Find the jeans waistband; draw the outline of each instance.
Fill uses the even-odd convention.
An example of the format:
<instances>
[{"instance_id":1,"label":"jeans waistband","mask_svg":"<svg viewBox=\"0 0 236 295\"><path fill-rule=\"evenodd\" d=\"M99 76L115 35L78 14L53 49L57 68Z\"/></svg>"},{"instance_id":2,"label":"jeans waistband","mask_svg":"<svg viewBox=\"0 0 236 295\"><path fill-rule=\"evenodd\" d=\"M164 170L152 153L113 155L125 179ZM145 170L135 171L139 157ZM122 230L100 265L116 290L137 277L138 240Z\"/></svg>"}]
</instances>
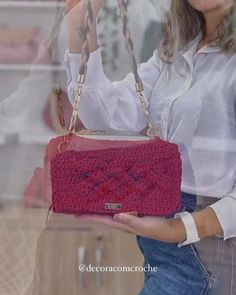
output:
<instances>
[{"instance_id":1,"label":"jeans waistband","mask_svg":"<svg viewBox=\"0 0 236 295\"><path fill-rule=\"evenodd\" d=\"M214 197L202 196L197 196L197 207L206 207L213 204L214 203L220 200L219 199L219 198Z\"/></svg>"},{"instance_id":2,"label":"jeans waistband","mask_svg":"<svg viewBox=\"0 0 236 295\"><path fill-rule=\"evenodd\" d=\"M176 215L174 214L181 212L186 211L190 213L192 213L197 207L197 197L196 195L183 192L181 192L181 205L180 209L176 212L168 216L167 218L172 218Z\"/></svg>"},{"instance_id":3,"label":"jeans waistband","mask_svg":"<svg viewBox=\"0 0 236 295\"><path fill-rule=\"evenodd\" d=\"M179 211L177 212L181 212L186 211L190 213L194 212L196 209L199 210L203 209L212 204L218 201L219 199L211 197L197 196L198 195L182 192L181 193L181 207ZM175 215L173 214L169 217L173 217Z\"/></svg>"},{"instance_id":4,"label":"jeans waistband","mask_svg":"<svg viewBox=\"0 0 236 295\"><path fill-rule=\"evenodd\" d=\"M181 208L180 212L187 211L191 213L192 212L196 209L197 205L197 196L195 194L191 194L183 192L181 192L182 203L181 204Z\"/></svg>"}]
</instances>

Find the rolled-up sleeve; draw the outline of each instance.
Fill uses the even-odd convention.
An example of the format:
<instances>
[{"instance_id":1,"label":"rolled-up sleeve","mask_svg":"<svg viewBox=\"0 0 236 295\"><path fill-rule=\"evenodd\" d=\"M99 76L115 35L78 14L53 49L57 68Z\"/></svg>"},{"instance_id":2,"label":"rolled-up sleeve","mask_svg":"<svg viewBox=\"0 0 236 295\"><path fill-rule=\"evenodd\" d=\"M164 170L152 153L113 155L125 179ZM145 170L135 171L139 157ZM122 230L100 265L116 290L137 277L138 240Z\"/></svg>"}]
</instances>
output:
<instances>
[{"instance_id":1,"label":"rolled-up sleeve","mask_svg":"<svg viewBox=\"0 0 236 295\"><path fill-rule=\"evenodd\" d=\"M223 236L224 240L226 240L232 238L236 238L236 181L235 177L234 179L232 188L231 192L230 192L223 196L224 197L214 204L210 206L215 212L217 216L223 230ZM232 96L233 101L233 105L232 109L235 109L234 116L235 119L232 125L232 133L233 137L231 142L233 142L232 151L234 151L233 155L234 155L232 159L231 160L233 164L234 162L234 167L236 167L236 155L235 151L236 135L236 99L235 95ZM233 81L234 89L234 94L236 93L236 86L234 82L234 77L230 77ZM236 171L235 169L234 174L236 177Z\"/></svg>"},{"instance_id":2,"label":"rolled-up sleeve","mask_svg":"<svg viewBox=\"0 0 236 295\"><path fill-rule=\"evenodd\" d=\"M87 129L104 130L131 131L138 132L145 128L147 124L141 104L135 90L135 83L133 74L129 73L123 81L112 82L107 78L103 70L101 54L101 49L99 48L91 53L88 63L88 69L84 87L82 92L79 111L79 117ZM152 58L146 63L139 65L139 74L143 80L145 97L147 105L154 86L160 74L162 62L158 62L157 53L155 52ZM77 92L77 78L79 70L80 60L80 54L72 54L67 51L65 56L64 65L68 78L67 82L68 86L68 95L71 102L73 104L76 90Z\"/></svg>"},{"instance_id":3,"label":"rolled-up sleeve","mask_svg":"<svg viewBox=\"0 0 236 295\"><path fill-rule=\"evenodd\" d=\"M213 204L210 206L214 211L217 216L223 230L223 236L224 240L226 240L230 238L235 238L236 236L236 190L231 193L226 195L221 199L217 202Z\"/></svg>"}]
</instances>

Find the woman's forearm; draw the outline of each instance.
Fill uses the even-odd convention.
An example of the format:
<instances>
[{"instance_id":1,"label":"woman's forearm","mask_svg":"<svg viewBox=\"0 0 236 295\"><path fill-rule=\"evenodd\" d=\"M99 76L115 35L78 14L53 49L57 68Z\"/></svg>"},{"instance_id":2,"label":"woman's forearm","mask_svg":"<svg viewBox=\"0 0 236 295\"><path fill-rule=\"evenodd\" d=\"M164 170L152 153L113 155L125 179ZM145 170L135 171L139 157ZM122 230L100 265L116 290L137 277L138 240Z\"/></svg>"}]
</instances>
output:
<instances>
[{"instance_id":1,"label":"woman's forearm","mask_svg":"<svg viewBox=\"0 0 236 295\"><path fill-rule=\"evenodd\" d=\"M201 239L210 237L215 236L223 236L223 230L217 217L213 209L211 208L206 208L202 210L197 212L192 213L196 226L199 238ZM173 230L173 235L174 241L183 242L185 241L187 237L186 234L184 225L181 219L182 218L171 219L171 223Z\"/></svg>"},{"instance_id":2,"label":"woman's forearm","mask_svg":"<svg viewBox=\"0 0 236 295\"><path fill-rule=\"evenodd\" d=\"M204 238L214 236L223 236L223 230L217 216L212 208L209 207L197 212L195 212L192 214L196 224L198 232L198 234L200 238Z\"/></svg>"},{"instance_id":3,"label":"woman's forearm","mask_svg":"<svg viewBox=\"0 0 236 295\"><path fill-rule=\"evenodd\" d=\"M83 42L84 25L84 21L85 9L84 1L82 0L72 9L71 10L68 15L69 19L69 52L72 53L80 53ZM103 3L103 0L95 0L97 1L93 1L93 8L94 20L92 24L91 31L90 42L89 47L91 52L97 49L98 48L97 35L97 15Z\"/></svg>"},{"instance_id":4,"label":"woman's forearm","mask_svg":"<svg viewBox=\"0 0 236 295\"><path fill-rule=\"evenodd\" d=\"M70 21L69 28L69 52L72 53L81 53L81 49L83 42L83 31L84 29L83 22L81 22L76 25ZM89 45L90 53L98 48L97 35L96 25L96 21L94 21L92 26L91 35L91 41Z\"/></svg>"}]
</instances>

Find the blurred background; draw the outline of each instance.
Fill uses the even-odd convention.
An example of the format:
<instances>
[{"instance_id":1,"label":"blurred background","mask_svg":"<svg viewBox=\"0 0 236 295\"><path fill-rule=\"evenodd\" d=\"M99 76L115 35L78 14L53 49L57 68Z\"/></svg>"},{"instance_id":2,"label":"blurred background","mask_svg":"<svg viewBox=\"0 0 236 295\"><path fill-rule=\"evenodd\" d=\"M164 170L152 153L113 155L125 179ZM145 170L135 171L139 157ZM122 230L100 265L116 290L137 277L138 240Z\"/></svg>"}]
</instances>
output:
<instances>
[{"instance_id":1,"label":"blurred background","mask_svg":"<svg viewBox=\"0 0 236 295\"><path fill-rule=\"evenodd\" d=\"M6 200L20 200L25 186L35 166L42 166L43 154L43 148L50 138L54 136L58 127L51 116L50 106L52 99L51 95L57 84L63 92L63 96L66 96L66 76L63 66L64 55L68 45L68 38L67 17L65 16L61 24L53 27L56 11L63 9L64 3L55 1L17 1L0 0L0 82L1 86L0 99L0 186L0 198ZM161 19L168 6L168 0L129 0L130 25L133 35L138 62L144 62L153 54L153 50L158 46L161 36ZM103 51L103 61L106 74L111 80L122 79L129 71L129 62L127 53L125 49L121 29L121 23L117 10L116 0L108 0L105 5L99 17L99 30L98 34ZM42 44L49 35L51 28L56 36L53 45L54 53L52 58Z\"/></svg>"},{"instance_id":2,"label":"blurred background","mask_svg":"<svg viewBox=\"0 0 236 295\"><path fill-rule=\"evenodd\" d=\"M0 254L0 295L12 294L17 295L26 294L32 279L35 260L35 250L37 239L44 225L48 204L43 195L43 177L44 149L49 140L63 131L64 127L57 113L58 103L65 114L66 125L68 124L71 108L67 98L66 89L67 78L63 66L64 55L68 47L68 35L67 16L60 17L60 21L55 23L55 15L63 16L64 2L46 0L42 1L28 0L0 0L0 130ZM129 0L129 7L130 25L135 46L135 51L138 62L145 62L153 53L154 49L158 47L161 37L161 22L169 6L169 0ZM122 35L116 0L108 0L99 16L99 23L98 36L102 47L104 68L107 75L111 80L122 79L129 71L129 62ZM45 44L48 38L53 39L51 52Z\"/></svg>"}]
</instances>

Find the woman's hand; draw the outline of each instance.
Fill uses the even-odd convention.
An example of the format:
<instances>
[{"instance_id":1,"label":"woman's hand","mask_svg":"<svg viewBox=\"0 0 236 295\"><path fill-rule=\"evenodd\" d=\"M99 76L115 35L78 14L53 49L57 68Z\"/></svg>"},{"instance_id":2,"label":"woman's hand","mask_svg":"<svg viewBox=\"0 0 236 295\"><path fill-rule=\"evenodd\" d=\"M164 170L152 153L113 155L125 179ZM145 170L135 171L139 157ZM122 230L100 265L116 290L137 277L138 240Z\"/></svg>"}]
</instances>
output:
<instances>
[{"instance_id":1,"label":"woman's hand","mask_svg":"<svg viewBox=\"0 0 236 295\"><path fill-rule=\"evenodd\" d=\"M136 213L121 213L113 216L91 215L84 215L78 216L78 219L82 221L90 221L103 224L112 227L132 234L139 235L153 239L157 239L161 241L173 243L186 240L186 236L184 226L180 219L176 219L174 224L172 219L169 219L157 217L138 217Z\"/></svg>"},{"instance_id":2,"label":"woman's hand","mask_svg":"<svg viewBox=\"0 0 236 295\"><path fill-rule=\"evenodd\" d=\"M156 239L163 242L176 243L185 241L187 237L184 224L180 218L170 219L163 218L157 217L138 217L135 212L131 213L123 213L117 214L112 217L111 216L93 215L84 215L78 216L79 221L80 220L96 222L121 230L133 234L143 236L149 238ZM192 214L196 224L198 232L199 238L204 238L217 235L223 235L223 231L216 215L211 207L197 212L195 212Z\"/></svg>"},{"instance_id":3,"label":"woman's hand","mask_svg":"<svg viewBox=\"0 0 236 295\"><path fill-rule=\"evenodd\" d=\"M85 6L85 1L83 0L66 0L66 8L68 13L69 27L69 51L72 53L80 53L83 41L83 34L80 33L83 32L84 28ZM96 20L97 16L105 1L103 0L92 0L92 4L94 19L91 30L91 36L90 50L91 52L97 49L98 48L97 39L97 34L96 30L97 22Z\"/></svg>"}]
</instances>

